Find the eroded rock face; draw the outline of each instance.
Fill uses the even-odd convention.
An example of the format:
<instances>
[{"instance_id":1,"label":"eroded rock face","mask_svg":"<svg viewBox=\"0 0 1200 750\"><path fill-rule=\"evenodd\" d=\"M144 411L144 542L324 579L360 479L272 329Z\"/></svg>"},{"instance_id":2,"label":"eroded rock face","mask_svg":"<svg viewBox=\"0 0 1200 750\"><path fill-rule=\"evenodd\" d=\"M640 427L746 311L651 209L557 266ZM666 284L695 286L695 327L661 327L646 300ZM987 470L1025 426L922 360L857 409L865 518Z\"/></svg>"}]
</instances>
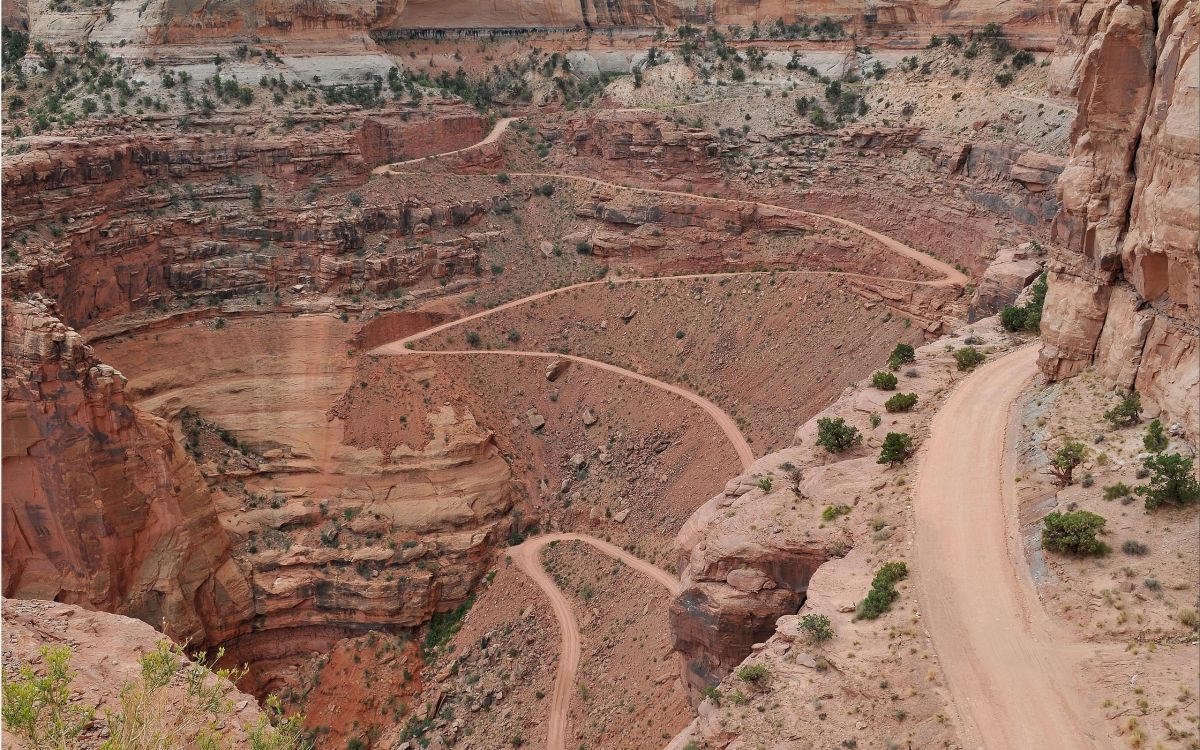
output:
<instances>
[{"instance_id":1,"label":"eroded rock face","mask_svg":"<svg viewBox=\"0 0 1200 750\"><path fill-rule=\"evenodd\" d=\"M716 180L719 175L719 147L710 132L682 125L653 111L609 111L591 117L575 119L568 123L565 140L571 143L576 154L599 157L609 161L631 161L639 168L662 179L686 173L688 181Z\"/></svg>"},{"instance_id":2,"label":"eroded rock face","mask_svg":"<svg viewBox=\"0 0 1200 750\"><path fill-rule=\"evenodd\" d=\"M222 638L248 619L252 602L247 574L231 559L229 543L201 475L162 421L136 408L126 396L124 376L98 360L80 336L56 317L54 304L36 296L27 302L6 302L4 317L3 479L4 483L4 595L53 599L127 615L164 627L175 638L208 641Z\"/></svg>"},{"instance_id":3,"label":"eroded rock face","mask_svg":"<svg viewBox=\"0 0 1200 750\"><path fill-rule=\"evenodd\" d=\"M1043 327L1042 371L1052 378L1070 377L1094 361L1112 385L1141 390L1150 409L1181 421L1192 436L1200 429L1200 257L1197 253L1200 229L1197 207L1200 202L1200 127L1194 114L1200 104L1196 5L1178 0L1154 7L1147 3L1084 3L1077 11L1071 33L1089 37L1071 80L1078 90L1081 108L1073 132L1071 158L1058 186L1062 207L1053 227L1055 241Z\"/></svg>"}]
</instances>

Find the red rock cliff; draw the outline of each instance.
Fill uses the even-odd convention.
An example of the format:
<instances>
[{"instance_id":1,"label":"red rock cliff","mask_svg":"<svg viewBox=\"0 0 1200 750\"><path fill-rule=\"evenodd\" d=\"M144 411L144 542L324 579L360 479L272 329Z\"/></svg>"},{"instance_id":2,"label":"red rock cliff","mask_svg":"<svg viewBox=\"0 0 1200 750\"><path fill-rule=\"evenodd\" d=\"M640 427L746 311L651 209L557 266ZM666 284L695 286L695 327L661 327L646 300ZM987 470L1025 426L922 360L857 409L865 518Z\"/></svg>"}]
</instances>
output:
<instances>
[{"instance_id":1,"label":"red rock cliff","mask_svg":"<svg viewBox=\"0 0 1200 750\"><path fill-rule=\"evenodd\" d=\"M229 544L200 474L161 420L135 409L126 399L123 375L98 361L79 335L57 318L53 304L36 296L25 302L8 302L4 310L3 451L4 596L57 600L131 616L157 626L165 623L170 636L211 642L224 636L249 616L250 592L247 578L229 557Z\"/></svg>"},{"instance_id":2,"label":"red rock cliff","mask_svg":"<svg viewBox=\"0 0 1200 750\"><path fill-rule=\"evenodd\" d=\"M1072 136L1072 153L1058 187L1062 207L1053 227L1055 244L1043 326L1042 370L1053 379L1069 377L1093 362L1111 385L1140 390L1149 409L1181 422L1189 435L1200 433L1200 215L1200 118L1197 5L1180 0L1170 0L1159 6L1147 2L1082 2L1063 6L1066 34L1088 39L1071 78L1081 105Z\"/></svg>"}]
</instances>

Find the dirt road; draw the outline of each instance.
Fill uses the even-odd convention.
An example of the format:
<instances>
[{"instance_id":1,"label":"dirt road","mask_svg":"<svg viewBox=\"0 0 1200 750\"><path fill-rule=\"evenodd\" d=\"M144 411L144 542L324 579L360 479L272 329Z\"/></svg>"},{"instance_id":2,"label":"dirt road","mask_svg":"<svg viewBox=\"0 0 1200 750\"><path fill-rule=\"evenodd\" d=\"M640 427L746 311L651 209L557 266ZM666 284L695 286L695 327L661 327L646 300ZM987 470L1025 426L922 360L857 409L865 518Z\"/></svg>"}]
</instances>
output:
<instances>
[{"instance_id":1,"label":"dirt road","mask_svg":"<svg viewBox=\"0 0 1200 750\"><path fill-rule=\"evenodd\" d=\"M1036 373L1037 346L1029 346L982 366L962 383L931 422L931 434L923 448L914 497L915 529L914 576L923 618L932 637L959 718L961 736L966 747L994 750L1084 750L1106 746L1093 730L1103 725L1092 718L1078 680L1077 659L1081 651L1049 621L1038 599L1021 546L1013 471L1008 460L1010 411L1023 388Z\"/></svg>"},{"instance_id":2,"label":"dirt road","mask_svg":"<svg viewBox=\"0 0 1200 750\"><path fill-rule=\"evenodd\" d=\"M619 560L636 571L650 577L663 586L673 595L679 591L679 582L669 573L606 542L585 535L569 533L557 533L534 537L508 550L514 562L546 595L560 627L561 639L561 655L551 697L546 746L548 750L565 750L569 711L580 660L580 646L578 625L570 603L541 565L540 552L549 542L574 540L583 541L605 554Z\"/></svg>"}]
</instances>

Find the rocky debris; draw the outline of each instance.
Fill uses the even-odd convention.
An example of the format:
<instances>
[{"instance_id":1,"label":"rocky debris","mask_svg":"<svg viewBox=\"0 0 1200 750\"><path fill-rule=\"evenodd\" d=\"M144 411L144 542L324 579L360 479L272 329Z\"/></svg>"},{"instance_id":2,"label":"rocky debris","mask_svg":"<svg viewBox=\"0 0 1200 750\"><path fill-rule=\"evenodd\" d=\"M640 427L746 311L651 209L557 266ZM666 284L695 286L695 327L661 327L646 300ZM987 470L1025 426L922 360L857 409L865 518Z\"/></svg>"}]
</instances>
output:
<instances>
[{"instance_id":1,"label":"rocky debris","mask_svg":"<svg viewBox=\"0 0 1200 750\"><path fill-rule=\"evenodd\" d=\"M589 407L583 410L581 417L582 422L585 427L590 427L596 424L598 420L598 418L594 411Z\"/></svg>"},{"instance_id":2,"label":"rocky debris","mask_svg":"<svg viewBox=\"0 0 1200 750\"><path fill-rule=\"evenodd\" d=\"M572 360L566 359L559 359L552 362L547 368L545 375L546 379L551 382L557 381L566 371L570 366Z\"/></svg>"},{"instance_id":3,"label":"rocky debris","mask_svg":"<svg viewBox=\"0 0 1200 750\"><path fill-rule=\"evenodd\" d=\"M1093 360L1111 384L1137 388L1151 414L1160 411L1181 422L1192 438L1200 432L1200 308L1194 302L1200 294L1200 257L1195 252L1200 236L1195 216L1200 176L1200 129L1193 115L1199 105L1196 57L1200 39L1195 27L1194 7L1182 0L1154 5L1097 1L1091 13L1063 32L1081 52L1070 80L1077 82L1080 110L1073 129L1071 157L1057 187L1063 207L1055 221L1051 268L1042 332L1041 370L1052 380L1076 375Z\"/></svg>"},{"instance_id":4,"label":"rocky debris","mask_svg":"<svg viewBox=\"0 0 1200 750\"><path fill-rule=\"evenodd\" d=\"M637 315L638 312L636 308L635 309L631 309L621 315L622 321L627 324L631 322Z\"/></svg>"},{"instance_id":5,"label":"rocky debris","mask_svg":"<svg viewBox=\"0 0 1200 750\"><path fill-rule=\"evenodd\" d=\"M544 417L534 409L529 409L526 413L526 419L530 428L535 431L540 430L546 425L546 421Z\"/></svg>"}]
</instances>

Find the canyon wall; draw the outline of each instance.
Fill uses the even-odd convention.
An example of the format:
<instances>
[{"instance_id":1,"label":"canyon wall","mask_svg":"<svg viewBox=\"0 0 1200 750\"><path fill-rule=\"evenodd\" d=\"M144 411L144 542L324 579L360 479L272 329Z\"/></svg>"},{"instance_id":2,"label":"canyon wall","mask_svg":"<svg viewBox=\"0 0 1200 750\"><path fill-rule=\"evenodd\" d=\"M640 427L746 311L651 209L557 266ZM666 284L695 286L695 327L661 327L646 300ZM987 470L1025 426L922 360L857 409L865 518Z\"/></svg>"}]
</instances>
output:
<instances>
[{"instance_id":1,"label":"canyon wall","mask_svg":"<svg viewBox=\"0 0 1200 750\"><path fill-rule=\"evenodd\" d=\"M915 45L929 33L971 31L992 22L1003 24L1009 34L1031 47L1050 50L1055 40L1054 4L1045 0L1027 0L1005 5L986 0L944 6L924 0L901 0L879 3L870 8L850 0L825 0L803 3L798 0L719 0L707 3L667 0L650 3L619 3L601 0L496 0L485 4L460 0L392 0L372 4L359 0L321 0L317 2L238 2L203 3L196 0L162 0L149 9L148 37L156 43L167 44L257 36L265 40L324 39L338 45L371 46L367 33L388 36L430 29L480 30L511 29L648 30L657 27L674 28L683 24L760 27L764 36L776 21L814 24L827 17L842 24L846 36L853 34L889 35Z\"/></svg>"},{"instance_id":2,"label":"canyon wall","mask_svg":"<svg viewBox=\"0 0 1200 750\"><path fill-rule=\"evenodd\" d=\"M438 227L476 223L486 209L485 201L429 200L400 194L371 205L357 205L357 196L320 200L319 189L334 192L365 183L371 163L421 155L445 147L456 148L477 137L487 121L455 111L440 125L409 124L397 117L368 116L351 138L340 128L323 127L319 133L249 136L244 134L105 136L84 140L65 138L36 138L33 150L4 159L5 233L16 259L6 266L6 282L13 293L43 292L59 301L58 312L69 325L80 327L186 298L196 301L215 295L270 293L296 285L321 291L347 286L385 293L424 277L446 278L460 272L474 272L479 250L489 237L476 233L419 245L406 237ZM370 234L385 233L387 247L366 256L365 239ZM51 225L51 235L25 244L23 237Z\"/></svg>"},{"instance_id":3,"label":"canyon wall","mask_svg":"<svg viewBox=\"0 0 1200 750\"><path fill-rule=\"evenodd\" d=\"M1052 379L1070 377L1093 362L1111 386L1141 391L1149 411L1180 422L1190 436L1200 432L1200 211L1200 123L1197 119L1200 79L1196 4L1175 0L1163 4L1087 2L1065 6L1066 28L1063 46L1083 49L1070 80L1081 102L1073 132L1071 158L1057 186L1062 206L1053 226L1053 243L1040 367Z\"/></svg>"},{"instance_id":4,"label":"canyon wall","mask_svg":"<svg viewBox=\"0 0 1200 750\"><path fill-rule=\"evenodd\" d=\"M128 615L165 628L173 638L206 641L222 638L248 618L251 601L247 575L230 557L230 546L203 478L162 421L134 407L125 391L125 377L98 360L79 335L56 318L54 304L36 296L25 302L7 301L4 314L3 477L4 595L53 599Z\"/></svg>"}]
</instances>

